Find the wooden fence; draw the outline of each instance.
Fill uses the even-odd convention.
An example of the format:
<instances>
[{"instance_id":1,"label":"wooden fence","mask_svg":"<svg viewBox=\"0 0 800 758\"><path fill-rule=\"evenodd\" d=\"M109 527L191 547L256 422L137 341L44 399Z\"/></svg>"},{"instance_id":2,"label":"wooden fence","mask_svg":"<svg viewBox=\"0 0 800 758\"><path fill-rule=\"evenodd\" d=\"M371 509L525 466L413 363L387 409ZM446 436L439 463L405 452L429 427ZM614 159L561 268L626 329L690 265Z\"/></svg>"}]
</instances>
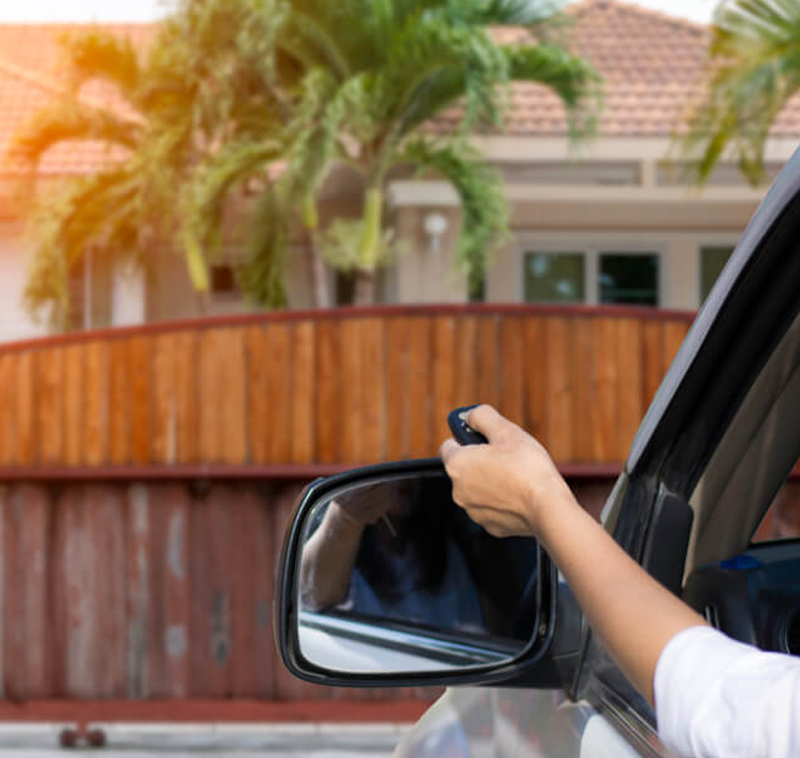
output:
<instances>
[{"instance_id":1,"label":"wooden fence","mask_svg":"<svg viewBox=\"0 0 800 758\"><path fill-rule=\"evenodd\" d=\"M687 328L687 316L622 310L555 310L483 307L325 312L204 321L105 332L6 346L0 350L0 690L6 704L28 699L154 699L381 700L410 697L408 692L327 689L299 683L282 670L272 640L272 592L275 560L294 498L309 475L353 464L433 454L446 434L445 415L455 405L486 400L539 435L563 467L606 478L579 482L582 500L599 507L650 399ZM414 691L423 700L435 691Z\"/></svg>"},{"instance_id":2,"label":"wooden fence","mask_svg":"<svg viewBox=\"0 0 800 758\"><path fill-rule=\"evenodd\" d=\"M689 326L687 315L619 309L452 308L322 312L163 325L21 344L0 350L0 479L19 469L88 468L195 465L244 467L355 464L434 454L446 433L446 413L459 404L489 402L539 436L560 464L621 463L650 400Z\"/></svg>"}]
</instances>

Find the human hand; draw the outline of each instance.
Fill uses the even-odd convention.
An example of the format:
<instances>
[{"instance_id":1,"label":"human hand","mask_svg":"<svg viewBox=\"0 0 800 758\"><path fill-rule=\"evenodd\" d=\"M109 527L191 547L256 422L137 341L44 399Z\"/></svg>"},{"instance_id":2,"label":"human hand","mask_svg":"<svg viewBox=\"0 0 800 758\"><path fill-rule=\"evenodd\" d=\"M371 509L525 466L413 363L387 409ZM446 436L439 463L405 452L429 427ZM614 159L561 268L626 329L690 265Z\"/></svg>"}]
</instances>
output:
<instances>
[{"instance_id":1,"label":"human hand","mask_svg":"<svg viewBox=\"0 0 800 758\"><path fill-rule=\"evenodd\" d=\"M488 444L461 446L452 438L445 441L440 448L440 455L453 484L453 498L475 522L495 537L524 536L538 536L543 510L561 507L566 503L576 504L574 498L544 447L530 435L502 416L490 405L481 405L469 412L467 424L487 437Z\"/></svg>"},{"instance_id":2,"label":"human hand","mask_svg":"<svg viewBox=\"0 0 800 758\"><path fill-rule=\"evenodd\" d=\"M331 506L345 520L363 527L374 523L391 511L396 504L395 493L390 483L382 482L358 487L337 497L331 502Z\"/></svg>"}]
</instances>

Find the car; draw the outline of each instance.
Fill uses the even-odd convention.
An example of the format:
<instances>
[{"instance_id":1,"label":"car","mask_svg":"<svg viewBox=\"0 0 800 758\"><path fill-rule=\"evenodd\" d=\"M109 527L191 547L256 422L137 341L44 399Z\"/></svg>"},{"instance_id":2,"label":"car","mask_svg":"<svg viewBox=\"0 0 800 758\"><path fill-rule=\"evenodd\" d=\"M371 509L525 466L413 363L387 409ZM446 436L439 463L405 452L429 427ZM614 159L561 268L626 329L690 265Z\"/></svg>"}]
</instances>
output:
<instances>
[{"instance_id":1,"label":"car","mask_svg":"<svg viewBox=\"0 0 800 758\"><path fill-rule=\"evenodd\" d=\"M533 539L495 539L473 524L450 499L447 475L438 459L374 465L313 482L301 494L284 543L276 591L275 635L284 664L294 674L310 682L342 686L411 686L441 684L449 688L398 746L397 756L669 756L657 735L654 711L622 674L587 624L561 575ZM800 539L752 543L753 535L800 457L800 151L777 177L696 319L644 417L623 468L600 518L619 544L650 573L728 635L765 649L800 655Z\"/></svg>"}]
</instances>

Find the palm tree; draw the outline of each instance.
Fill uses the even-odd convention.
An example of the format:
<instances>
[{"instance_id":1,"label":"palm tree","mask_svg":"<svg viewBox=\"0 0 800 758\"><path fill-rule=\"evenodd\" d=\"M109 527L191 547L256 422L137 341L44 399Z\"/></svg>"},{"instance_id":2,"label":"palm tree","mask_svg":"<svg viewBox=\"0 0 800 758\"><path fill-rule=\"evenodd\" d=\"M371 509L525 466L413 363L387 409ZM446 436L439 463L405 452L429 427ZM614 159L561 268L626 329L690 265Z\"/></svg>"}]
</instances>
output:
<instances>
[{"instance_id":1,"label":"palm tree","mask_svg":"<svg viewBox=\"0 0 800 758\"><path fill-rule=\"evenodd\" d=\"M773 123L790 98L800 89L800 2L796 0L723 0L715 12L709 51L708 81L702 101L691 110L686 131L676 137L675 146L683 158L688 160L692 180L701 183L706 180L717 163L726 155L732 156L749 182L755 185L764 178L764 145Z\"/></svg>"},{"instance_id":2,"label":"palm tree","mask_svg":"<svg viewBox=\"0 0 800 758\"><path fill-rule=\"evenodd\" d=\"M254 205L248 241L248 262L241 274L244 287L257 301L269 304L281 299L278 270L284 261L288 226L297 215L319 257L320 248L332 265L356 274L356 303L372 300L375 272L391 256L393 243L383 224L386 182L392 171L404 166L437 173L452 183L462 200L463 222L457 253L473 291L480 286L491 247L506 231L507 211L501 181L468 144L473 129L501 125L506 86L513 80L536 81L551 89L562 99L576 129L588 112L579 107L597 79L588 65L542 35L537 43L500 44L494 40L491 27L509 25L539 28L553 16L553 2L529 0L299 0L214 0L204 3L185 0L178 14L181 45L191 38L190 29L220 25L222 16L236 8L244 29L266 13L275 23L264 56L287 121L278 141L288 146L276 179L264 183ZM238 140L207 154L187 190L184 211L191 245L206 248L216 231L221 209L231 188L253 178L260 162L254 152L263 141L265 131L255 122L251 132L240 131ZM336 220L326 230L319 229L318 192L330 173L342 164L359 174L363 191L362 212L357 220ZM455 104L461 107L460 125L454 133L438 134L428 124L444 109ZM225 75L230 82L243 74L242 66L232 65ZM261 163L275 162L270 154Z\"/></svg>"},{"instance_id":3,"label":"palm tree","mask_svg":"<svg viewBox=\"0 0 800 758\"><path fill-rule=\"evenodd\" d=\"M95 28L64 40L69 86L17 134L9 151L31 167L30 180L46 151L61 142L95 140L107 145L108 164L94 174L61 180L38 195L31 208L30 226L37 248L28 277L25 298L33 313L45 308L53 324L65 328L70 318L68 278L90 247L95 254L106 258L111 266L147 266L146 254L156 241L168 236L174 223L172 174L185 164L192 151L192 134L187 130L160 131L153 119L158 112L162 124L168 109L147 87L149 73L130 41ZM113 108L80 95L83 85L98 78L115 89L119 102ZM190 277L198 290L208 288L205 260L194 250L186 249L186 261ZM171 101L174 107L185 102L186 92L182 92Z\"/></svg>"}]
</instances>

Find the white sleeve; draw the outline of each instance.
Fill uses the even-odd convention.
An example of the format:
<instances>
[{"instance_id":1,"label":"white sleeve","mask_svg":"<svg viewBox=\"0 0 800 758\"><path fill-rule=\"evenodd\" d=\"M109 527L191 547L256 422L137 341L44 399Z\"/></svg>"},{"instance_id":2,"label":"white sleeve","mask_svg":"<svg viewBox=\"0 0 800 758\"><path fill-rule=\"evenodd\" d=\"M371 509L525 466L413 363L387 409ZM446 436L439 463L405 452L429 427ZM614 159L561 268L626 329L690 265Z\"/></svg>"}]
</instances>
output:
<instances>
[{"instance_id":1,"label":"white sleeve","mask_svg":"<svg viewBox=\"0 0 800 758\"><path fill-rule=\"evenodd\" d=\"M695 758L786 758L800 755L800 659L785 654L763 652L749 645L734 641L717 631L707 627L693 627L679 633L669 641L660 655L655 672L654 693L659 734L666 745L678 755Z\"/></svg>"}]
</instances>

